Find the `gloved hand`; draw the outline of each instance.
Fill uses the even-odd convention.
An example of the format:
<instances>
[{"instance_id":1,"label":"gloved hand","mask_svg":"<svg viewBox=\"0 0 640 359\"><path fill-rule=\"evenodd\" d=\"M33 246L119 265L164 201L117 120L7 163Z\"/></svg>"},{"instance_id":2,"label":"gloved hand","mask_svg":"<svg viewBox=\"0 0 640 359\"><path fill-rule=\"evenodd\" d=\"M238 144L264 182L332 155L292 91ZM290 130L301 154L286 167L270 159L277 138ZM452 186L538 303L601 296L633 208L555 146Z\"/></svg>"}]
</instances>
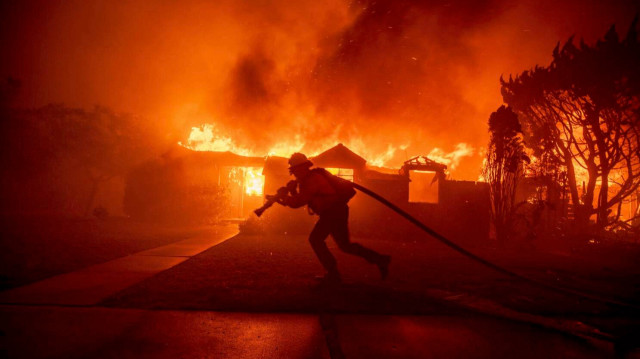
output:
<instances>
[{"instance_id":1,"label":"gloved hand","mask_svg":"<svg viewBox=\"0 0 640 359\"><path fill-rule=\"evenodd\" d=\"M286 187L291 194L297 194L297 181L293 180L292 180L287 183Z\"/></svg>"},{"instance_id":2,"label":"gloved hand","mask_svg":"<svg viewBox=\"0 0 640 359\"><path fill-rule=\"evenodd\" d=\"M288 188L286 187L280 187L277 191L277 197L283 198L287 196L289 192Z\"/></svg>"}]
</instances>

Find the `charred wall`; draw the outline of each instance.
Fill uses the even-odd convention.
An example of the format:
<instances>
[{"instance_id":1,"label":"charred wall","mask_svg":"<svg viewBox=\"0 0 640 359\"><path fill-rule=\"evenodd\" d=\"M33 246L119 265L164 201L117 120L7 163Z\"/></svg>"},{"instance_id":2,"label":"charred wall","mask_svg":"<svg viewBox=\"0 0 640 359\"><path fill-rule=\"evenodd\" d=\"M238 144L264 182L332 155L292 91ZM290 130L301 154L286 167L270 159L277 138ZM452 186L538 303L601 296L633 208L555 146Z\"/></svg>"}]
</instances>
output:
<instances>
[{"instance_id":1,"label":"charred wall","mask_svg":"<svg viewBox=\"0 0 640 359\"><path fill-rule=\"evenodd\" d=\"M362 184L391 201L436 231L457 242L464 243L484 242L488 240L490 221L488 184L469 181L441 181L439 186L440 192L440 199L438 204L424 203L408 203L408 180L403 175L397 178L384 180L364 180ZM352 230L355 235L396 238L400 240L423 235L416 227L383 205L364 195L360 194L351 201L352 213Z\"/></svg>"}]
</instances>

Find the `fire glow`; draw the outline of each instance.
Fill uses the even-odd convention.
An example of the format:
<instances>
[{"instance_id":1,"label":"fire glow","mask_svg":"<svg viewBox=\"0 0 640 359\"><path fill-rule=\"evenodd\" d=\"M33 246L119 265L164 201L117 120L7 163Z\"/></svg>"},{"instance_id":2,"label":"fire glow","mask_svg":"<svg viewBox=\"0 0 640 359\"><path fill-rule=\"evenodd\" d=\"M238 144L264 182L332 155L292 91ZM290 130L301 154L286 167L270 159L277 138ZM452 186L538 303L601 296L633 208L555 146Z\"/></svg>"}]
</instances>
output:
<instances>
[{"instance_id":1,"label":"fire glow","mask_svg":"<svg viewBox=\"0 0 640 359\"><path fill-rule=\"evenodd\" d=\"M4 75L26 80L14 99L19 105L57 103L98 104L155 119L158 141L178 135L172 131L208 123L181 140L197 151L229 151L242 155L250 154L287 156L298 150L311 156L340 142L368 160L369 165L397 167L414 155L426 155L455 169L456 179L475 179L479 175L482 155L460 161L444 155L461 143L476 149L487 144L486 118L501 103L498 78L548 61L549 52L556 41L576 34L589 42L614 22L626 27L637 7L634 2L576 2L580 11L568 11L572 6L542 6L537 2L486 2L370 1L289 2L215 1L186 1L178 2L118 2L112 6L97 6L92 2L39 2L32 12L27 5L4 7L7 23L6 49L15 49L12 54L39 54L28 59L24 56L6 56ZM203 137L222 128L234 128L231 138L223 131L209 140ZM39 14L47 14L47 21L42 21ZM260 149L251 147L261 140Z\"/></svg>"},{"instance_id":2,"label":"fire glow","mask_svg":"<svg viewBox=\"0 0 640 359\"><path fill-rule=\"evenodd\" d=\"M186 143L178 142L182 146L195 151L231 152L239 155L256 157L275 156L287 157L296 152L303 152L310 157L314 157L323 151L334 146L338 143L342 143L356 153L362 156L367 160L367 165L386 168L399 168L404 160L409 158L407 150L411 144L406 143L398 145L386 144L386 148L382 151L375 151L370 149L361 138L355 137L348 139L341 139L334 136L320 140L314 139L312 144L299 136L295 136L292 140L275 143L266 151L261 151L238 145L237 141L225 134L212 124L205 124L199 127L192 128ZM453 151L447 152L437 147L432 149L427 156L437 162L447 165L449 169L455 169L463 158L472 156L475 152L471 146L465 143L458 143ZM398 154L404 155L398 160ZM316 150L307 150L309 147Z\"/></svg>"},{"instance_id":3,"label":"fire glow","mask_svg":"<svg viewBox=\"0 0 640 359\"><path fill-rule=\"evenodd\" d=\"M245 169L244 176L244 190L246 195L251 196L262 196L264 187L265 179L262 173L262 168L250 167Z\"/></svg>"},{"instance_id":4,"label":"fire glow","mask_svg":"<svg viewBox=\"0 0 640 359\"><path fill-rule=\"evenodd\" d=\"M196 151L231 152L239 155L257 157L274 156L289 157L292 153L305 151L308 144L301 136L294 137L292 141L284 141L274 144L266 153L241 146L231 137L223 133L214 124L205 124L199 127L192 128L186 143L179 142L180 146ZM403 144L396 146L387 143L386 150L379 152L370 151L362 139L356 137L346 141L341 141L336 138L329 138L314 142L316 151L307 151L309 157L315 156L327 149L332 147L341 142L355 152L363 156L367 161L368 165L383 168L398 168L402 165L393 161L398 151L403 151L406 157L409 144ZM449 169L455 169L459 164L462 158L474 155L474 149L466 143L458 143L453 151L447 152L439 148L433 148L427 156L437 162L447 165ZM243 175L243 189L246 196L263 196L264 178L261 172L262 168L244 168ZM333 173L352 181L353 181L353 172L346 173L343 168L339 174L337 169L328 169Z\"/></svg>"}]
</instances>

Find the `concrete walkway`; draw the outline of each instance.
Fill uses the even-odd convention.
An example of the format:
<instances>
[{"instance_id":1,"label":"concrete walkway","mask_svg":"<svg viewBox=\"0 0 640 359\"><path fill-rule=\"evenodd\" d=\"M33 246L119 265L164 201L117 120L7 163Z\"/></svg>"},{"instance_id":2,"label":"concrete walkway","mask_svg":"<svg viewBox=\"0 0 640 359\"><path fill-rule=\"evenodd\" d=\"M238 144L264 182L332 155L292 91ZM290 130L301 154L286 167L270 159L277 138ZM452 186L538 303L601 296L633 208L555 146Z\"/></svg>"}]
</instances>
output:
<instances>
[{"instance_id":1,"label":"concrete walkway","mask_svg":"<svg viewBox=\"0 0 640 359\"><path fill-rule=\"evenodd\" d=\"M73 272L55 276L41 281L0 293L0 304L28 304L78 306L86 306L95 305L105 298L139 282L160 272L168 269L234 236L238 233L237 225L216 226L212 231L178 242L144 251L125 257L92 266Z\"/></svg>"}]
</instances>

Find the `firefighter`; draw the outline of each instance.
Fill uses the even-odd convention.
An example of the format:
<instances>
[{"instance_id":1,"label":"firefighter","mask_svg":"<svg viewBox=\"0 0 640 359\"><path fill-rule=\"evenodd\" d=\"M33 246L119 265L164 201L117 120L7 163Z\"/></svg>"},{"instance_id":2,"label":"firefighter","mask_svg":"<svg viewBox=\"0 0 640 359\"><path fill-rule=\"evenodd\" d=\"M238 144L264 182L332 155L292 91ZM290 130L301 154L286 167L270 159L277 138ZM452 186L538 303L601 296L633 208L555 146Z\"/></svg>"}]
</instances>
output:
<instances>
[{"instance_id":1,"label":"firefighter","mask_svg":"<svg viewBox=\"0 0 640 359\"><path fill-rule=\"evenodd\" d=\"M310 168L314 165L303 153L294 153L289 160L289 172L297 179L287 184L289 194L276 200L281 204L293 208L297 208L307 205L310 211L318 215L319 219L310 234L309 241L313 250L326 271L325 276L321 278L323 282L332 283L339 283L341 279L336 260L327 247L325 241L330 233L341 251L361 257L368 262L377 266L383 280L387 277L391 256L383 255L350 240L348 221L349 209L347 202L356 193L351 184L346 184L352 193L345 194L339 187L342 180L337 178L322 168Z\"/></svg>"}]
</instances>

